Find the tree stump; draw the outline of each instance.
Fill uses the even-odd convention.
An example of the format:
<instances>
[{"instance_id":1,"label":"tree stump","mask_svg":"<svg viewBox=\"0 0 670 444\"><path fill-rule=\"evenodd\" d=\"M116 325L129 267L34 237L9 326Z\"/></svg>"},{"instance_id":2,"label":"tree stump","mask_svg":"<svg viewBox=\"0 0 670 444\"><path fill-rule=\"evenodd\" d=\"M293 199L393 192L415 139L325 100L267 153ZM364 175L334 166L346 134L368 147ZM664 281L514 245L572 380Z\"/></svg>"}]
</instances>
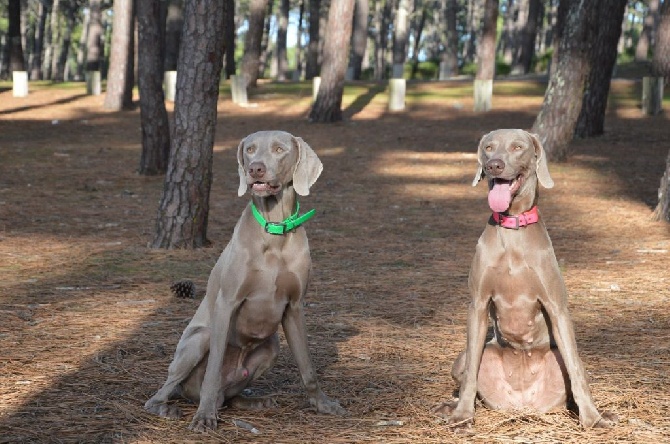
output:
<instances>
[{"instance_id":1,"label":"tree stump","mask_svg":"<svg viewBox=\"0 0 670 444\"><path fill-rule=\"evenodd\" d=\"M167 101L174 102L175 100L176 93L177 71L166 71L164 74L164 84L165 98Z\"/></svg>"},{"instance_id":2,"label":"tree stump","mask_svg":"<svg viewBox=\"0 0 670 444\"><path fill-rule=\"evenodd\" d=\"M313 77L313 81L312 102L316 102L317 97L321 82L321 77Z\"/></svg>"},{"instance_id":3,"label":"tree stump","mask_svg":"<svg viewBox=\"0 0 670 444\"><path fill-rule=\"evenodd\" d=\"M86 75L87 95L100 95L102 91L101 88L101 71L87 71Z\"/></svg>"},{"instance_id":4,"label":"tree stump","mask_svg":"<svg viewBox=\"0 0 670 444\"><path fill-rule=\"evenodd\" d=\"M389 111L403 111L405 107L406 79L401 79L396 78L389 80L389 106L388 104Z\"/></svg>"},{"instance_id":5,"label":"tree stump","mask_svg":"<svg viewBox=\"0 0 670 444\"><path fill-rule=\"evenodd\" d=\"M480 79L474 79L474 112L485 112L491 109L493 79L484 80Z\"/></svg>"},{"instance_id":6,"label":"tree stump","mask_svg":"<svg viewBox=\"0 0 670 444\"><path fill-rule=\"evenodd\" d=\"M13 89L13 97L24 97L28 96L28 75L27 71L12 71Z\"/></svg>"},{"instance_id":7,"label":"tree stump","mask_svg":"<svg viewBox=\"0 0 670 444\"><path fill-rule=\"evenodd\" d=\"M231 81L231 89L232 99L233 103L243 106L247 106L248 102L246 83L245 75L234 75L230 77Z\"/></svg>"},{"instance_id":8,"label":"tree stump","mask_svg":"<svg viewBox=\"0 0 670 444\"><path fill-rule=\"evenodd\" d=\"M642 104L642 112L646 115L654 116L660 114L662 110L664 79L663 77L643 77Z\"/></svg>"}]
</instances>

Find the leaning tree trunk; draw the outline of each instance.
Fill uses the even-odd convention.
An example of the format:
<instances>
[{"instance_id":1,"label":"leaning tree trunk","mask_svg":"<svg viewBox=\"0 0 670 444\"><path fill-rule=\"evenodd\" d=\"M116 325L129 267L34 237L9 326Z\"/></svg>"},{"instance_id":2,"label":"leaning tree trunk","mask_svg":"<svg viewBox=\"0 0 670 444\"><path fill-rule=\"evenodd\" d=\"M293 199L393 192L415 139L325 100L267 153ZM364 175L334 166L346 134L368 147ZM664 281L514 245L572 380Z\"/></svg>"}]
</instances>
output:
<instances>
[{"instance_id":1,"label":"leaning tree trunk","mask_svg":"<svg viewBox=\"0 0 670 444\"><path fill-rule=\"evenodd\" d=\"M25 71L25 65L21 33L21 0L9 0L8 7L8 16L9 22L7 39L7 43L9 46L9 71L10 75L14 71Z\"/></svg>"},{"instance_id":2,"label":"leaning tree trunk","mask_svg":"<svg viewBox=\"0 0 670 444\"><path fill-rule=\"evenodd\" d=\"M427 19L428 13L427 5L424 3L421 7L421 12L420 16L414 26L415 30L412 54L412 59L410 79L415 79L418 71L419 65L419 55L421 44L422 36ZM415 10L417 4L415 2Z\"/></svg>"},{"instance_id":3,"label":"leaning tree trunk","mask_svg":"<svg viewBox=\"0 0 670 444\"><path fill-rule=\"evenodd\" d=\"M86 71L99 71L101 68L101 41L103 32L101 6L101 0L90 0L89 5L89 21L86 47Z\"/></svg>"},{"instance_id":4,"label":"leaning tree trunk","mask_svg":"<svg viewBox=\"0 0 670 444\"><path fill-rule=\"evenodd\" d=\"M173 140L163 194L158 211L155 235L151 244L154 248L196 248L209 244L206 236L209 205L209 196L212 177L212 156L217 116L217 104L224 49L223 6L221 2L212 0L193 0L186 3L184 14L184 30L179 59Z\"/></svg>"},{"instance_id":5,"label":"leaning tree trunk","mask_svg":"<svg viewBox=\"0 0 670 444\"><path fill-rule=\"evenodd\" d=\"M564 24L558 29L559 39L555 51L551 77L545 95L542 107L531 130L538 134L549 159L556 161L565 161L569 154L569 146L574 134L575 127L581 110L585 84L590 68L589 46L593 37L589 32L596 9L597 3L580 0L563 0L559 3L558 22Z\"/></svg>"},{"instance_id":6,"label":"leaning tree trunk","mask_svg":"<svg viewBox=\"0 0 670 444\"><path fill-rule=\"evenodd\" d=\"M245 76L247 87L256 87L259 75L259 71L262 41L264 32L265 17L268 6L268 0L250 0L249 21L248 19L249 27L245 37L244 54L241 67L242 73Z\"/></svg>"},{"instance_id":7,"label":"leaning tree trunk","mask_svg":"<svg viewBox=\"0 0 670 444\"><path fill-rule=\"evenodd\" d=\"M143 175L156 175L165 173L168 165L168 158L170 150L170 132L162 84L163 78L163 66L164 24L161 19L160 8L160 0L141 0L136 3L138 26L138 73L140 101L140 116L142 132L142 150L140 162L139 173Z\"/></svg>"},{"instance_id":8,"label":"leaning tree trunk","mask_svg":"<svg viewBox=\"0 0 670 444\"><path fill-rule=\"evenodd\" d=\"M321 82L317 97L309 116L311 122L329 123L343 120L341 106L344 87L344 78L347 66L347 59L349 52L349 44L352 28L354 4L354 0L333 0L330 8L323 52L324 61L321 71Z\"/></svg>"},{"instance_id":9,"label":"leaning tree trunk","mask_svg":"<svg viewBox=\"0 0 670 444\"><path fill-rule=\"evenodd\" d=\"M129 56L134 50L134 21L133 0L114 0L114 13L113 17L111 51L109 69L107 77L107 87L105 99L103 106L106 110L118 111L132 108L133 71L134 67L129 62L133 59Z\"/></svg>"},{"instance_id":10,"label":"leaning tree trunk","mask_svg":"<svg viewBox=\"0 0 670 444\"><path fill-rule=\"evenodd\" d=\"M599 68L590 70L586 82L581 110L575 128L575 136L582 138L592 137L604 134L604 123L612 73L617 57L617 46L621 33L624 11L628 0L591 0L598 4L599 17L596 22L597 28L590 51L590 64Z\"/></svg>"}]
</instances>

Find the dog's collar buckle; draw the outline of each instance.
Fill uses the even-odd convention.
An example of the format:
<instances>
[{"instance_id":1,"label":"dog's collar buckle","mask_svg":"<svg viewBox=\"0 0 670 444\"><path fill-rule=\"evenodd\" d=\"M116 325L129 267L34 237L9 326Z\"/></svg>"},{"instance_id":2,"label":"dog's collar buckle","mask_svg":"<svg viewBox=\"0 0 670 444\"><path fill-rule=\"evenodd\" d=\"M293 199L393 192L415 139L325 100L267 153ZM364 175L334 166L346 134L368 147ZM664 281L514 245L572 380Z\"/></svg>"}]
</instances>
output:
<instances>
[{"instance_id":1,"label":"dog's collar buckle","mask_svg":"<svg viewBox=\"0 0 670 444\"><path fill-rule=\"evenodd\" d=\"M252 213L254 217L264 230L267 233L275 235L283 235L293 230L301 225L305 222L313 217L316 211L313 209L302 215L299 215L299 202L296 202L296 212L281 222L275 222L267 221L258 210L252 200L251 205Z\"/></svg>"},{"instance_id":2,"label":"dog's collar buckle","mask_svg":"<svg viewBox=\"0 0 670 444\"><path fill-rule=\"evenodd\" d=\"M539 222L539 215L537 206L533 206L531 209L518 215L507 215L497 212L493 212L492 216L497 225L505 228L517 230L522 227Z\"/></svg>"}]
</instances>

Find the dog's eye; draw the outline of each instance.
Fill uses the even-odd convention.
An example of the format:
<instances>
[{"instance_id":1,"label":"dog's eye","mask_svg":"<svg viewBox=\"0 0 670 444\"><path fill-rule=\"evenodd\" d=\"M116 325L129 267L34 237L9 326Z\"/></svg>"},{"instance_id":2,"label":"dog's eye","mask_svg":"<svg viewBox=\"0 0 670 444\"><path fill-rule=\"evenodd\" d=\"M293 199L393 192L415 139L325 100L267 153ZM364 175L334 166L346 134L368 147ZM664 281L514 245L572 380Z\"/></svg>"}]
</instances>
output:
<instances>
[{"instance_id":1,"label":"dog's eye","mask_svg":"<svg viewBox=\"0 0 670 444\"><path fill-rule=\"evenodd\" d=\"M250 146L246 148L246 152L250 154L254 153L255 151L255 146Z\"/></svg>"},{"instance_id":2,"label":"dog's eye","mask_svg":"<svg viewBox=\"0 0 670 444\"><path fill-rule=\"evenodd\" d=\"M494 149L492 147L491 145L487 145L485 148L485 151L490 152Z\"/></svg>"},{"instance_id":3,"label":"dog's eye","mask_svg":"<svg viewBox=\"0 0 670 444\"><path fill-rule=\"evenodd\" d=\"M279 154L283 152L285 150L280 146L274 146L273 149L274 152Z\"/></svg>"},{"instance_id":4,"label":"dog's eye","mask_svg":"<svg viewBox=\"0 0 670 444\"><path fill-rule=\"evenodd\" d=\"M515 145L514 148L515 151L519 151L522 150L522 146L520 145Z\"/></svg>"}]
</instances>

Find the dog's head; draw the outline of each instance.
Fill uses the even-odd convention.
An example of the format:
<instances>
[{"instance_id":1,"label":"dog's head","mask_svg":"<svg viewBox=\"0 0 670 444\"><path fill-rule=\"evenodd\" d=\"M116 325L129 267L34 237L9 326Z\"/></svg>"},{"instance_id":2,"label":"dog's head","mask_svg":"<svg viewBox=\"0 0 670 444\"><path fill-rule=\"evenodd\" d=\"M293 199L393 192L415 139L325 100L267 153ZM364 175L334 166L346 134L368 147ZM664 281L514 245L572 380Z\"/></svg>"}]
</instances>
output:
<instances>
[{"instance_id":1,"label":"dog's head","mask_svg":"<svg viewBox=\"0 0 670 444\"><path fill-rule=\"evenodd\" d=\"M298 194L304 196L308 195L310 187L315 183L322 171L323 166L316 154L304 140L282 131L259 131L248 136L239 143L237 154L239 178L238 196L242 196L248 191L260 197L264 197L278 194L287 186L292 184Z\"/></svg>"},{"instance_id":2,"label":"dog's head","mask_svg":"<svg viewBox=\"0 0 670 444\"><path fill-rule=\"evenodd\" d=\"M544 188L552 188L554 184L549 174L545 153L538 136L519 129L500 129L489 133L483 136L478 146L478 161L479 165L472 185L476 186L479 181L485 177L488 179L489 187L488 201L492 210L496 212L506 212L510 207L513 200L528 197L533 202L536 198L538 180Z\"/></svg>"}]
</instances>

